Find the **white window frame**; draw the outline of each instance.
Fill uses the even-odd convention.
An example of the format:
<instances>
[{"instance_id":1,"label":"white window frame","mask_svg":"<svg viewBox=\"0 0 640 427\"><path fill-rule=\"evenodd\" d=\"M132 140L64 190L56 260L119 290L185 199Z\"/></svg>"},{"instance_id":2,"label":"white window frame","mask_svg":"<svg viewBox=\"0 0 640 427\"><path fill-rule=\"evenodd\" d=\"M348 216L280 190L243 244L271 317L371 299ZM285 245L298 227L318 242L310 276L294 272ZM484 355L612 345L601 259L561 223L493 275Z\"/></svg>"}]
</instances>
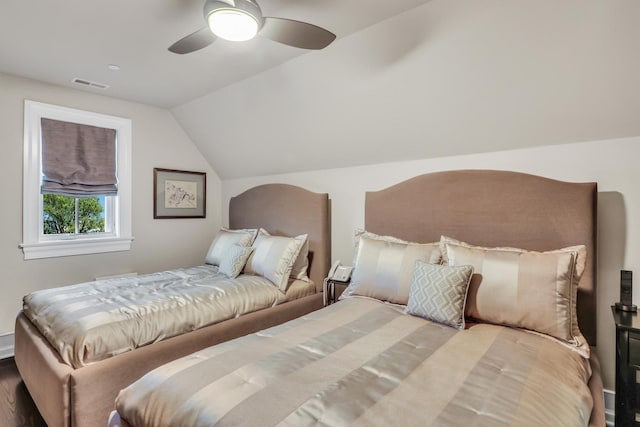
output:
<instances>
[{"instance_id":1,"label":"white window frame","mask_svg":"<svg viewBox=\"0 0 640 427\"><path fill-rule=\"evenodd\" d=\"M21 245L25 259L34 259L120 251L125 251L130 249L133 238L131 230L131 184L132 180L131 161L132 142L131 133L131 120L123 118L32 101L25 99L24 122L23 209L23 241ZM42 198L40 192L42 177L41 118L46 118L93 126L116 129L118 189L118 196L111 196L112 203L105 203L105 209L113 209L114 224L112 229L104 233L85 235L54 236L44 235L42 226L43 210Z\"/></svg>"}]
</instances>

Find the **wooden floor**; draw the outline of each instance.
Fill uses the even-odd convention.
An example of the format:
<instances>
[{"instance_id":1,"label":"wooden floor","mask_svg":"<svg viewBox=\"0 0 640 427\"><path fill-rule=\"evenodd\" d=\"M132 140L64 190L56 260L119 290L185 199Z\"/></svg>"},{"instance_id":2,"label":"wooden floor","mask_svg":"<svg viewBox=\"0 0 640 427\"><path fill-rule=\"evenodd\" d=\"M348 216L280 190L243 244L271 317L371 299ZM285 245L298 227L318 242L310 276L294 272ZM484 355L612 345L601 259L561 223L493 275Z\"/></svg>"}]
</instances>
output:
<instances>
[{"instance_id":1,"label":"wooden floor","mask_svg":"<svg viewBox=\"0 0 640 427\"><path fill-rule=\"evenodd\" d=\"M0 360L0 426L5 427L30 426L47 426L41 417L36 408L18 372L15 364L13 358Z\"/></svg>"}]
</instances>

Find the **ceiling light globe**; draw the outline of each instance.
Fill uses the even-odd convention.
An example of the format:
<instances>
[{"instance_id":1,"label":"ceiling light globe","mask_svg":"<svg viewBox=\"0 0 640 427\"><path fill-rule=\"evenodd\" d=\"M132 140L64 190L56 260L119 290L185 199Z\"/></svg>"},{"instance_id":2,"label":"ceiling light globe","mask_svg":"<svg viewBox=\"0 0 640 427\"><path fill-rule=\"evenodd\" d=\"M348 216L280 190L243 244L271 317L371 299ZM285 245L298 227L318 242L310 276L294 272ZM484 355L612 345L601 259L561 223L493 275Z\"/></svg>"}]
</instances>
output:
<instances>
[{"instance_id":1,"label":"ceiling light globe","mask_svg":"<svg viewBox=\"0 0 640 427\"><path fill-rule=\"evenodd\" d=\"M257 33L259 29L259 22L250 14L238 9L220 9L215 11L208 16L208 23L211 30L216 36L229 41L246 41L252 39Z\"/></svg>"}]
</instances>

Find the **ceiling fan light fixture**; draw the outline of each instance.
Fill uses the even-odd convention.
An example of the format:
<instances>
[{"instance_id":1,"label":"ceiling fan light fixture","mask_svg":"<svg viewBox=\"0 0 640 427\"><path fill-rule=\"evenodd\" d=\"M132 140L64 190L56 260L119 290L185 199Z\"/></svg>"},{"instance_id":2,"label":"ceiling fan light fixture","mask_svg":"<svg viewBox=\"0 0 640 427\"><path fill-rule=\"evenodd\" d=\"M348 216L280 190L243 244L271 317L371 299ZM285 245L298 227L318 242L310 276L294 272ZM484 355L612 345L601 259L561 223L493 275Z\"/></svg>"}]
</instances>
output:
<instances>
[{"instance_id":1,"label":"ceiling fan light fixture","mask_svg":"<svg viewBox=\"0 0 640 427\"><path fill-rule=\"evenodd\" d=\"M264 22L260 8L253 0L209 0L205 3L204 10L204 15L209 27L213 34L222 39L233 41L244 41L252 39L260 30Z\"/></svg>"},{"instance_id":2,"label":"ceiling fan light fixture","mask_svg":"<svg viewBox=\"0 0 640 427\"><path fill-rule=\"evenodd\" d=\"M258 21L251 15L244 11L236 9L219 9L212 13L208 17L208 23L211 30L216 36L229 41L246 41L252 39L257 34L259 27Z\"/></svg>"},{"instance_id":3,"label":"ceiling fan light fixture","mask_svg":"<svg viewBox=\"0 0 640 427\"><path fill-rule=\"evenodd\" d=\"M234 41L245 41L251 39L258 33L263 37L287 45L303 49L323 49L335 40L336 35L325 29L309 23L286 18L270 17L265 18L256 0L205 0L203 12L204 18L208 25L182 38L171 45L168 49L172 53L185 54L199 50L211 44L218 38Z\"/></svg>"}]
</instances>

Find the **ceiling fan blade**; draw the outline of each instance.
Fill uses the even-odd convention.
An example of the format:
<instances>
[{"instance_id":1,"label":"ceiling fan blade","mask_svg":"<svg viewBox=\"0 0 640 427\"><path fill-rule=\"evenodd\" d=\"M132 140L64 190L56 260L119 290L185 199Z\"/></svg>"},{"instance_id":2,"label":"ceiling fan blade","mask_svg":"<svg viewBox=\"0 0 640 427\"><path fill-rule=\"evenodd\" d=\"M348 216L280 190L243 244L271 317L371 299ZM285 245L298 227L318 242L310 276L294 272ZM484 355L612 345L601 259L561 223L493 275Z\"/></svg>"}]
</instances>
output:
<instances>
[{"instance_id":1,"label":"ceiling fan blade","mask_svg":"<svg viewBox=\"0 0 640 427\"><path fill-rule=\"evenodd\" d=\"M200 29L184 37L173 44L167 49L170 51L177 54L187 54L201 49L211 44L215 41L216 37L210 30L208 26Z\"/></svg>"},{"instance_id":2,"label":"ceiling fan blade","mask_svg":"<svg viewBox=\"0 0 640 427\"><path fill-rule=\"evenodd\" d=\"M259 33L260 35L275 41L291 46L306 49L315 49L313 50L323 49L336 39L336 35L327 30L309 23L282 18L265 17L263 26Z\"/></svg>"}]
</instances>

